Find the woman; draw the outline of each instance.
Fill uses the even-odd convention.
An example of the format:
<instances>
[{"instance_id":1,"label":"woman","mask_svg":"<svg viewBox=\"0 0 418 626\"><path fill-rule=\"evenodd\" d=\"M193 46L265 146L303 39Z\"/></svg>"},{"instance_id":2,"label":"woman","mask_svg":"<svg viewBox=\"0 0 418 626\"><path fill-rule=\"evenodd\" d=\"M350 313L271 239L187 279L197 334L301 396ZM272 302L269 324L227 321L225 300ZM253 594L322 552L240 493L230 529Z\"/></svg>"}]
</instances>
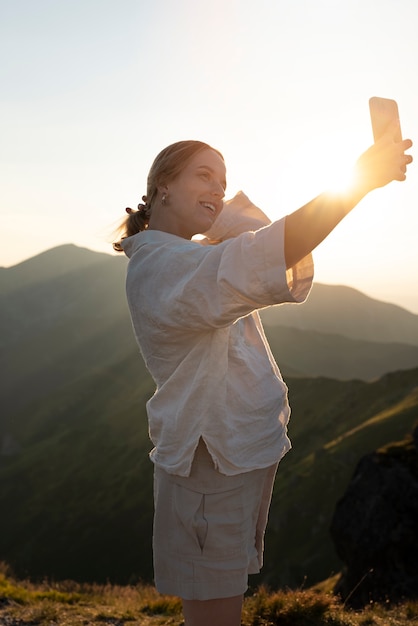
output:
<instances>
[{"instance_id":1,"label":"woman","mask_svg":"<svg viewBox=\"0 0 418 626\"><path fill-rule=\"evenodd\" d=\"M136 339L146 364L156 384L156 392L147 404L150 436L154 446L150 456L155 465L155 511L153 540L155 581L158 591L182 597L186 626L239 625L248 574L258 572L262 564L263 540L277 464L291 446L286 431L290 412L285 385L265 339L257 309L285 302L301 302L308 296L313 276L311 252L368 192L393 180L405 180L406 165L413 159L404 153L412 144L410 140L394 143L392 127L383 138L360 157L357 163L356 180L350 192L342 196L321 195L297 211L273 223L241 193L225 204L226 170L222 154L200 141L183 141L167 147L155 159L148 177L147 193L137 211L128 210L123 239L114 247L128 255L127 294ZM205 234L206 240L191 240L196 234Z\"/></svg>"}]
</instances>

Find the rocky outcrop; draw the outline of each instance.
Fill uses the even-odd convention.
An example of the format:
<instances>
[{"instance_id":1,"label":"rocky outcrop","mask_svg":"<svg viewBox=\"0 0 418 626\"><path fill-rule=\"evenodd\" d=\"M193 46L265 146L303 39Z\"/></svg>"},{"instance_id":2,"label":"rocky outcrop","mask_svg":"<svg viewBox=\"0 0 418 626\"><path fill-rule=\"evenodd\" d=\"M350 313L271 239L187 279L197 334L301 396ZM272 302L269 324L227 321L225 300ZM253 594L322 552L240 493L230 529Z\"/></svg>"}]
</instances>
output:
<instances>
[{"instance_id":1,"label":"rocky outcrop","mask_svg":"<svg viewBox=\"0 0 418 626\"><path fill-rule=\"evenodd\" d=\"M337 504L330 530L338 555L345 564L345 568L335 589L350 606L361 607L372 601L385 601L396 602L406 598L418 598L418 426L412 436L403 442L392 444L362 458L357 467L345 494Z\"/></svg>"}]
</instances>

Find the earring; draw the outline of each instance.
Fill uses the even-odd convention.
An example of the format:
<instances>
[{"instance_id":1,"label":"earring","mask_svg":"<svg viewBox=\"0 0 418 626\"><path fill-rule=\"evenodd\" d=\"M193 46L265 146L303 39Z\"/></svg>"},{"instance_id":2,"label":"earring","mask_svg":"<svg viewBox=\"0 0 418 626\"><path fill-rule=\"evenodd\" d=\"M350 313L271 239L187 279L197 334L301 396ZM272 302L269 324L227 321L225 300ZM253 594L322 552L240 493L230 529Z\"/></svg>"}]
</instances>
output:
<instances>
[{"instance_id":1,"label":"earring","mask_svg":"<svg viewBox=\"0 0 418 626\"><path fill-rule=\"evenodd\" d=\"M165 205L166 203L167 198L167 194L165 193L163 193L161 200L162 204Z\"/></svg>"}]
</instances>

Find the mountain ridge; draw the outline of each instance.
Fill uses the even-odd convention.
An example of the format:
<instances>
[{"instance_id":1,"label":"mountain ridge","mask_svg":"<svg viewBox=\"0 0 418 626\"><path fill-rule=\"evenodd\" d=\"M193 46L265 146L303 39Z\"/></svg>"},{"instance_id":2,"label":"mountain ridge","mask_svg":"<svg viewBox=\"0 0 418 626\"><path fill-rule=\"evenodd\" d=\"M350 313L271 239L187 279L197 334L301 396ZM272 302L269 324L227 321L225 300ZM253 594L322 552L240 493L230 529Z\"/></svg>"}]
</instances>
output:
<instances>
[{"instance_id":1,"label":"mountain ridge","mask_svg":"<svg viewBox=\"0 0 418 626\"><path fill-rule=\"evenodd\" d=\"M3 408L0 425L10 421L13 412L45 394L51 393L67 381L87 374L92 368L112 362L115 355L136 354L144 375L148 376L134 340L125 293L126 258L91 251L71 245L64 245L46 252L5 271L17 277L15 283L10 279L0 281L0 324L3 331L0 338L0 367L4 373L0 380L0 393ZM392 370L406 370L418 365L418 347L412 343L387 342L388 337L394 333L386 326L380 333L386 341L379 342L349 337L351 321L347 330L346 317L339 321L338 333L330 332L336 329L335 312L329 310L327 297L322 308L320 295L323 286L314 284L311 296L314 300L314 316L310 319L309 299L305 304L276 306L261 312L267 337L284 376L327 376L347 380L354 378L373 380ZM376 308L381 309L379 302L360 295L360 305L352 305L364 311L356 319L355 327L361 335L364 318L377 317ZM401 308L401 319L394 324L395 328L404 326L404 312ZM350 298L357 298L358 292L347 287ZM418 316L407 315L408 319L418 322ZM392 316L394 309L390 305L383 305L385 311L388 306ZM294 310L298 315L287 318ZM327 293L333 293L333 289L326 287ZM289 325L299 322L300 328ZM328 332L318 331L325 326Z\"/></svg>"},{"instance_id":2,"label":"mountain ridge","mask_svg":"<svg viewBox=\"0 0 418 626\"><path fill-rule=\"evenodd\" d=\"M352 287L341 285L332 285L314 282L311 292L306 302L300 305L286 304L270 307L261 311L263 322L268 326L283 326L347 336L351 338L380 342L418 344L418 315L396 304L375 299ZM48 250L8 268L0 268L0 295L4 295L9 291L36 284L96 265L118 263L121 267L120 277L123 278L127 263L126 256L98 252L70 244L65 244Z\"/></svg>"},{"instance_id":3,"label":"mountain ridge","mask_svg":"<svg viewBox=\"0 0 418 626\"><path fill-rule=\"evenodd\" d=\"M151 535L152 519L152 465L148 458L150 447L145 404L156 388L144 365L134 339L125 294L126 260L70 247L61 248L25 264L13 288L0 280L2 336L0 394L3 408L0 417L0 507L7 514L0 516L0 558L9 562L18 574L83 580L128 582L152 577ZM288 431L294 446L280 464L267 540L268 546L262 580L270 584L301 585L305 575L312 583L340 567L326 530L335 504L361 454L407 433L418 416L418 399L415 394L418 378L418 362L410 369L393 372L396 348L414 356L417 346L409 344L376 343L313 330L280 326L275 322L266 328L273 351L286 376L292 413ZM374 368L377 363L387 370L375 381L359 379L359 360L366 362L368 351ZM329 377L318 375L327 362ZM353 374L343 381L343 374Z\"/></svg>"},{"instance_id":4,"label":"mountain ridge","mask_svg":"<svg viewBox=\"0 0 418 626\"><path fill-rule=\"evenodd\" d=\"M7 293L8 290L14 291L16 287L20 289L25 286L67 274L75 270L80 270L97 263L104 261L108 258L114 258L115 255L97 252L86 248L70 244L65 244L49 249L12 266L0 268L0 293Z\"/></svg>"},{"instance_id":5,"label":"mountain ridge","mask_svg":"<svg viewBox=\"0 0 418 626\"><path fill-rule=\"evenodd\" d=\"M314 283L310 294L306 302L301 305L291 305L287 304L273 307L262 311L261 315L264 323L269 327L279 325L320 332L343 335L353 339L363 339L369 341L418 345L418 315L407 310L396 304L376 300L354 288L340 285L328 285L320 283Z\"/></svg>"}]
</instances>

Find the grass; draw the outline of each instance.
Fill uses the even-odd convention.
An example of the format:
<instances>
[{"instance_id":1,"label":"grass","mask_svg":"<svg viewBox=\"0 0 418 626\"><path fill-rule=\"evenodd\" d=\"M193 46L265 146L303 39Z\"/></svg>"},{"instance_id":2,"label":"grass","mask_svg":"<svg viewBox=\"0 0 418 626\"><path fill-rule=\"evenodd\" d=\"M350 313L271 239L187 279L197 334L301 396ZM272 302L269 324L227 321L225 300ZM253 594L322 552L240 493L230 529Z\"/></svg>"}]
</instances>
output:
<instances>
[{"instance_id":1,"label":"grass","mask_svg":"<svg viewBox=\"0 0 418 626\"><path fill-rule=\"evenodd\" d=\"M9 572L5 565L0 570L0 624L8 626L126 626L182 626L181 601L177 598L158 594L154 588L148 585L126 586L83 584L70 581L55 583L46 581L36 584L29 581L16 580ZM245 599L241 626L404 626L418 623L418 601L411 601L395 606L373 604L360 612L347 609L332 592L334 580L330 580L310 589L289 590L273 592L262 586Z\"/></svg>"}]
</instances>

